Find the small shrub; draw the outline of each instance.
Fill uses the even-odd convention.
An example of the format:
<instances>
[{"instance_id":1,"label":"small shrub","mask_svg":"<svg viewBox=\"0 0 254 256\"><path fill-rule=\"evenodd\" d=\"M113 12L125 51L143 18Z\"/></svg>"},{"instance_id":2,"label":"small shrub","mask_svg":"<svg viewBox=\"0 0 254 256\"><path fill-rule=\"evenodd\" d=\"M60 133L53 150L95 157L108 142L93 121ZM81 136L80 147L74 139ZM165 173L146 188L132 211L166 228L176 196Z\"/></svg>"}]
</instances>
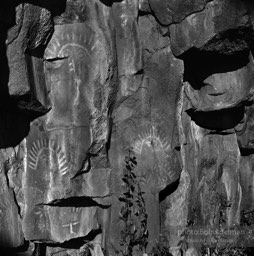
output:
<instances>
[{"instance_id":1,"label":"small shrub","mask_svg":"<svg viewBox=\"0 0 254 256\"><path fill-rule=\"evenodd\" d=\"M174 256L169 252L169 248L162 246L156 245L158 246L153 247L152 252L151 250L151 254L148 255L152 256Z\"/></svg>"},{"instance_id":2,"label":"small shrub","mask_svg":"<svg viewBox=\"0 0 254 256\"><path fill-rule=\"evenodd\" d=\"M133 170L137 165L136 157L134 156L133 152L129 151L129 155L125 159L125 167L123 171L124 192L122 196L118 200L123 203L120 214L121 214L121 219L124 223L124 230L121 231L121 244L123 247L122 255L127 256L132 256L134 248L138 250L138 254L141 255L145 253L148 242L147 217L146 209L145 205L145 201L143 197L144 192L142 192L139 183L135 174Z\"/></svg>"}]
</instances>

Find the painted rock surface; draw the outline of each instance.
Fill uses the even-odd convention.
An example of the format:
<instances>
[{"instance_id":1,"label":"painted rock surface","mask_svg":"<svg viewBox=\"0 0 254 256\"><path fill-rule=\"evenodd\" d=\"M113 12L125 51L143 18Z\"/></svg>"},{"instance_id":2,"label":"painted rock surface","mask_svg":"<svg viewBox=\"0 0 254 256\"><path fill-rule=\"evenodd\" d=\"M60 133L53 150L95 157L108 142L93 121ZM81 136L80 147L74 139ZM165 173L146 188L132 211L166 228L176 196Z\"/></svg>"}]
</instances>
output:
<instances>
[{"instance_id":1,"label":"painted rock surface","mask_svg":"<svg viewBox=\"0 0 254 256\"><path fill-rule=\"evenodd\" d=\"M183 1L167 0L57 0L21 2L12 1L0 3L0 77L0 248L4 247L3 255L40 255L47 256L86 255L99 256L127 254L132 255L158 254L157 250L165 250L175 256L210 254L222 254L217 243L219 236L209 235L206 242L190 240L180 232L197 228L246 228L254 224L253 125L253 72L254 4L250 1L222 0L187 0ZM135 157L136 164L131 167L125 162L130 153ZM233 242L245 244L250 237L236 237ZM242 254L238 249L227 247L231 254ZM131 169L132 173L127 180L125 174Z\"/></svg>"}]
</instances>

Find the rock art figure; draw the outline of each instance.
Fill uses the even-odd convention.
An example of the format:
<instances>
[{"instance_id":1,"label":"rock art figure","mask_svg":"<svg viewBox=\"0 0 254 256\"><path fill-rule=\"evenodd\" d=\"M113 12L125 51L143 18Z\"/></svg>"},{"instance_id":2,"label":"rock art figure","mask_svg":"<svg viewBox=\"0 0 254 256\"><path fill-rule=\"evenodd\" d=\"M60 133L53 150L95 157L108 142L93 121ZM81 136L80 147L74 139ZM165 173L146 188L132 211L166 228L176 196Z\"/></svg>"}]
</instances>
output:
<instances>
[{"instance_id":1,"label":"rock art figure","mask_svg":"<svg viewBox=\"0 0 254 256\"><path fill-rule=\"evenodd\" d=\"M56 25L54 33L44 53L44 70L48 95L52 108L46 115L36 120L32 124L30 133L24 143L26 148L24 189L26 206L23 224L25 235L28 239L45 240L55 242L62 242L72 239L86 236L94 230L102 229L101 247L106 249L106 238L109 232L110 212L107 196L109 189L107 185L107 177L110 171L106 165L97 164L96 157L92 161L92 166L83 175L75 176L84 166L84 161L87 157L89 148L96 140L102 149L105 145L108 131L107 112L109 105L105 101L112 89L110 84L105 86L109 62L108 57L108 48L104 46L105 38L101 32L84 23L73 23L75 24ZM77 196L95 197L95 206L85 202L77 202L77 205L50 205L55 200L63 200ZM103 132L102 139L96 135L99 129ZM32 230L30 227L32 222L37 224Z\"/></svg>"},{"instance_id":2,"label":"rock art figure","mask_svg":"<svg viewBox=\"0 0 254 256\"><path fill-rule=\"evenodd\" d=\"M45 70L50 99L52 104L52 110L48 116L47 121L47 130L59 128L69 127L89 126L89 119L93 102L93 85L89 82L92 78L92 74L89 68L92 62L92 58L96 51L95 33L90 27L80 24L71 25L56 26L54 35L47 47L44 56Z\"/></svg>"},{"instance_id":3,"label":"rock art figure","mask_svg":"<svg viewBox=\"0 0 254 256\"><path fill-rule=\"evenodd\" d=\"M135 153L137 164L134 170L145 199L142 215L147 216L148 238L147 255L163 243L175 255L201 255L202 248L213 246L212 236L205 242L189 241L177 231L200 227L233 228L242 223L254 224L254 220L246 217L246 212L251 213L254 209L254 137L253 133L254 73L253 51L254 42L253 1L212 0L45 0L39 1L13 1L7 6L0 2L0 50L1 56L0 125L0 246L15 247L18 251L24 240L37 243L34 255L47 247L45 255L82 255L88 247L93 256L118 255L122 251L121 238L124 222L121 218L121 199L125 156L130 149ZM71 248L80 242L79 249ZM207 254L213 254L212 249Z\"/></svg>"},{"instance_id":4,"label":"rock art figure","mask_svg":"<svg viewBox=\"0 0 254 256\"><path fill-rule=\"evenodd\" d=\"M137 140L133 144L133 149L137 157L138 166L137 167L137 174L140 180L141 188L145 193L144 195L146 203L146 209L148 213L148 230L150 230L150 234L149 239L150 243L154 243L155 240L158 239L160 232L160 217L159 196L159 192L169 184L175 179L175 174L170 168L170 152L171 148L167 138L158 132L155 126L151 126L146 129L138 135Z\"/></svg>"}]
</instances>

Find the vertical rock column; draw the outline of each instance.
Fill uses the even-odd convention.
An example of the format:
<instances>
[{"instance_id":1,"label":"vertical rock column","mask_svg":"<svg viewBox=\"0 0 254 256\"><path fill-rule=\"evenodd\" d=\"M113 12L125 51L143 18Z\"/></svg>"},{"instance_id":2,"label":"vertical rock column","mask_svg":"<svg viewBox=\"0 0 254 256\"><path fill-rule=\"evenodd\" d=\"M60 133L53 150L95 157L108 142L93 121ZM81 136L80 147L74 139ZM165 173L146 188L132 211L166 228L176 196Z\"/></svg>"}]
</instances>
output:
<instances>
[{"instance_id":1,"label":"vertical rock column","mask_svg":"<svg viewBox=\"0 0 254 256\"><path fill-rule=\"evenodd\" d=\"M108 142L110 109L113 103L115 91L114 75L115 55L112 45L112 40L108 25L109 18L107 8L96 1L86 3L82 2L78 9L74 8L72 2L68 3L67 10L62 16L55 19L54 33L44 53L44 71L49 100L52 106L51 110L44 116L33 121L30 132L24 143L26 150L24 163L25 171L23 180L25 195L25 210L23 222L23 228L26 239L31 240L62 243L71 239L85 237L101 227L105 237L105 229L101 222L105 222L104 213L110 205L109 198L109 190L107 182L110 171L107 161L106 143ZM83 15L85 9L87 16Z\"/></svg>"},{"instance_id":2,"label":"vertical rock column","mask_svg":"<svg viewBox=\"0 0 254 256\"><path fill-rule=\"evenodd\" d=\"M243 184L244 176L241 165L244 161L245 166L249 166L241 156L245 150L238 146L241 141L246 147L246 139L248 132L244 133L242 129L246 114L247 106L252 104L253 92L252 88L253 74L253 63L250 50L253 44L253 40L245 35L254 33L250 15L246 11L248 7L248 3L233 3L229 1L219 1L215 0L205 4L204 8L169 26L171 41L171 48L174 54L184 60L184 85L182 123L185 140L181 148L181 153L184 157L190 180L189 198L185 199L188 206L188 216L185 225L198 229L231 227L240 224L240 218L241 206L245 200L243 195L247 196L245 185ZM201 247L207 248L212 245L212 238L204 235L208 242L202 245L202 240L188 244L189 250L180 246L187 254L192 250L196 255L201 252ZM251 176L247 168L244 172ZM187 237L181 237L186 242ZM193 245L197 250L191 249ZM176 218L171 214L172 219Z\"/></svg>"},{"instance_id":3,"label":"vertical rock column","mask_svg":"<svg viewBox=\"0 0 254 256\"><path fill-rule=\"evenodd\" d=\"M175 148L177 129L175 114L177 93L180 86L183 69L182 61L174 58L171 51L168 38L163 36L162 30L152 15L138 16L138 6L135 1L123 1L119 4L115 3L112 10L116 16L116 37L120 86L113 115L113 131L111 139L110 158L113 167L112 186L115 193L112 220L112 246L115 251L120 250L121 235L120 231L124 229L124 224L119 217L122 204L118 202L122 192L122 181L124 165L124 159L128 154L128 150L132 150L137 159L137 166L134 171L144 194L145 204L145 210L148 216L147 222L148 232L148 252L161 242L161 238L165 236L165 210L168 206L165 198L169 195L166 189L160 199L160 192L179 178L181 169Z\"/></svg>"}]
</instances>

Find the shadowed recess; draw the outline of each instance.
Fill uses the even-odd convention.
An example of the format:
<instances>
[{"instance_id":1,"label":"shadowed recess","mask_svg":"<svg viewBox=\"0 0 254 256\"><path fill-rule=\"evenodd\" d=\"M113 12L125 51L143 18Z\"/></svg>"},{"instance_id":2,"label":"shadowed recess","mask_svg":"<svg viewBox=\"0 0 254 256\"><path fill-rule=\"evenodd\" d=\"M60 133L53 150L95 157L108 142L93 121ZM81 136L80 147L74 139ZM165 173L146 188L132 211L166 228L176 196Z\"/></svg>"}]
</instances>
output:
<instances>
[{"instance_id":1,"label":"shadowed recess","mask_svg":"<svg viewBox=\"0 0 254 256\"><path fill-rule=\"evenodd\" d=\"M29 243L28 241L24 241L24 244L18 247L14 248L6 248L2 245L0 243L0 255L3 256L13 256L20 255L20 256L27 251L29 247Z\"/></svg>"},{"instance_id":2,"label":"shadowed recess","mask_svg":"<svg viewBox=\"0 0 254 256\"><path fill-rule=\"evenodd\" d=\"M188 81L192 87L196 90L200 90L205 85L203 82L205 79L213 74L224 73L231 72L242 68L246 66L249 62L249 51L244 51L240 53L229 56L221 54L215 53L203 52L193 49L185 53L183 57L184 63L184 81Z\"/></svg>"},{"instance_id":3,"label":"shadowed recess","mask_svg":"<svg viewBox=\"0 0 254 256\"><path fill-rule=\"evenodd\" d=\"M249 156L254 154L254 148L245 148L239 147L241 155L242 156Z\"/></svg>"},{"instance_id":4,"label":"shadowed recess","mask_svg":"<svg viewBox=\"0 0 254 256\"><path fill-rule=\"evenodd\" d=\"M88 153L86 157L83 161L81 167L77 172L71 179L73 179L81 175L89 172L91 168L91 162L89 154Z\"/></svg>"},{"instance_id":5,"label":"shadowed recess","mask_svg":"<svg viewBox=\"0 0 254 256\"><path fill-rule=\"evenodd\" d=\"M161 202L168 196L175 192L178 187L180 180L180 176L177 180L172 183L168 185L162 190L159 193L159 202Z\"/></svg>"},{"instance_id":6,"label":"shadowed recess","mask_svg":"<svg viewBox=\"0 0 254 256\"><path fill-rule=\"evenodd\" d=\"M203 128L204 128L212 130L224 130L233 128L238 124L240 123L244 116L244 106L239 107L214 111L206 112L199 111L189 110L186 111L187 113L197 125Z\"/></svg>"},{"instance_id":7,"label":"shadowed recess","mask_svg":"<svg viewBox=\"0 0 254 256\"><path fill-rule=\"evenodd\" d=\"M105 5L109 7L111 7L112 6L114 2L121 2L124 0L100 0L100 2L101 2Z\"/></svg>"},{"instance_id":8,"label":"shadowed recess","mask_svg":"<svg viewBox=\"0 0 254 256\"><path fill-rule=\"evenodd\" d=\"M1 122L0 131L0 148L4 148L13 147L17 146L28 134L30 129L30 122L42 115L46 113L43 111L40 113L36 111L24 109L17 108L14 103L9 103L4 106L1 107L0 114L0 124Z\"/></svg>"},{"instance_id":9,"label":"shadowed recess","mask_svg":"<svg viewBox=\"0 0 254 256\"><path fill-rule=\"evenodd\" d=\"M61 199L57 199L53 200L48 203L44 204L37 204L40 205L44 205L56 207L95 207L95 206L99 207L103 209L107 209L111 206L109 205L103 205L95 201L94 198L105 198L103 197L94 197L82 196L78 196L76 197L72 197Z\"/></svg>"},{"instance_id":10,"label":"shadowed recess","mask_svg":"<svg viewBox=\"0 0 254 256\"><path fill-rule=\"evenodd\" d=\"M47 246L52 247L57 247L71 249L78 249L85 244L89 242L94 240L97 235L101 233L101 229L93 229L85 236L71 239L62 243L47 243Z\"/></svg>"}]
</instances>

